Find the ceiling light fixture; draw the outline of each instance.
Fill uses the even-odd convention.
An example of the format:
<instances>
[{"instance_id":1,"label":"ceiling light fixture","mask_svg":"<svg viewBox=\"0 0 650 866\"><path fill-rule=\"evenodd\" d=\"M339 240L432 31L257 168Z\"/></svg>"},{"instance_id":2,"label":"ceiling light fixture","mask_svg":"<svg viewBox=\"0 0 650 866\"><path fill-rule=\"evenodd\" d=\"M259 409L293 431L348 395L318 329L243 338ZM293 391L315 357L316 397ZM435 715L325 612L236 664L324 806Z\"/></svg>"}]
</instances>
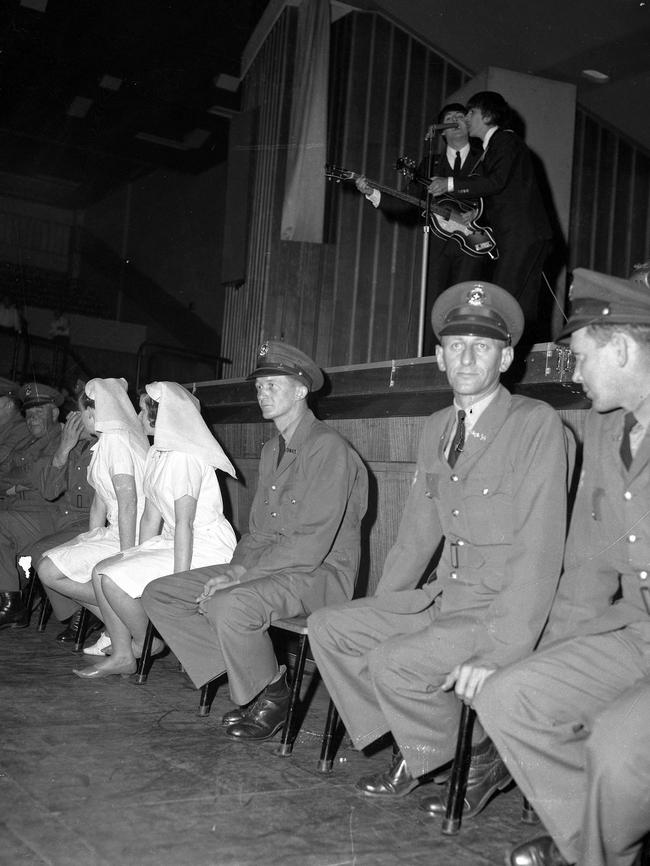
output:
<instances>
[{"instance_id":1,"label":"ceiling light fixture","mask_svg":"<svg viewBox=\"0 0 650 866\"><path fill-rule=\"evenodd\" d=\"M99 86L104 89L114 91L118 91L120 88L122 83L122 79L118 77L107 74L104 74L99 82Z\"/></svg>"},{"instance_id":2,"label":"ceiling light fixture","mask_svg":"<svg viewBox=\"0 0 650 866\"><path fill-rule=\"evenodd\" d=\"M67 110L67 114L72 117L83 118L85 117L93 104L93 100L85 97L76 96L70 105Z\"/></svg>"},{"instance_id":3,"label":"ceiling light fixture","mask_svg":"<svg viewBox=\"0 0 650 866\"><path fill-rule=\"evenodd\" d=\"M602 84L606 83L610 81L610 76L607 74L597 70L593 69L584 69L581 73L582 76L588 80L595 83Z\"/></svg>"}]
</instances>

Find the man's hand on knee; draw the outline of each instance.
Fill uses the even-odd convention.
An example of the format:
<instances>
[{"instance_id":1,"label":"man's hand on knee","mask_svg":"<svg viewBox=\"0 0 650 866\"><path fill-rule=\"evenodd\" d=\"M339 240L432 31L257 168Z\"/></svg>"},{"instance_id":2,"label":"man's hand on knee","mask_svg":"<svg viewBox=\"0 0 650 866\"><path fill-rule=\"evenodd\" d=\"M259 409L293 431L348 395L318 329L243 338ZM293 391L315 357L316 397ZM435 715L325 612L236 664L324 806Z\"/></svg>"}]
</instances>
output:
<instances>
[{"instance_id":1,"label":"man's hand on knee","mask_svg":"<svg viewBox=\"0 0 650 866\"><path fill-rule=\"evenodd\" d=\"M199 606L199 613L205 613L204 603L218 591L236 583L239 583L246 570L242 565L235 564L235 565L226 566L222 572L208 579L205 584L201 595L197 597L196 601Z\"/></svg>"},{"instance_id":2,"label":"man's hand on knee","mask_svg":"<svg viewBox=\"0 0 650 866\"><path fill-rule=\"evenodd\" d=\"M497 669L494 665L484 663L474 659L470 659L465 662L456 666L448 675L442 686L443 690L448 691L454 688L456 695L466 703L470 704L479 693L484 683Z\"/></svg>"}]
</instances>

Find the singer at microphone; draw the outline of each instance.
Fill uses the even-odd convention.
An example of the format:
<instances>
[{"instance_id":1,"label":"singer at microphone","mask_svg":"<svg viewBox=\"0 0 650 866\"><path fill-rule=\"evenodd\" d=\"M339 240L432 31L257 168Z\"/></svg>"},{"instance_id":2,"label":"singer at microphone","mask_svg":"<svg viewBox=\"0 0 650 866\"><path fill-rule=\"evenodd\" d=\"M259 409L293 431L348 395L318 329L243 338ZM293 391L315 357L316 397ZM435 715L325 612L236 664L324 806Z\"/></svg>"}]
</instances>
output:
<instances>
[{"instance_id":1,"label":"singer at microphone","mask_svg":"<svg viewBox=\"0 0 650 866\"><path fill-rule=\"evenodd\" d=\"M429 126L425 140L432 138L435 132L442 131L449 129L459 129L459 123L436 123Z\"/></svg>"}]
</instances>

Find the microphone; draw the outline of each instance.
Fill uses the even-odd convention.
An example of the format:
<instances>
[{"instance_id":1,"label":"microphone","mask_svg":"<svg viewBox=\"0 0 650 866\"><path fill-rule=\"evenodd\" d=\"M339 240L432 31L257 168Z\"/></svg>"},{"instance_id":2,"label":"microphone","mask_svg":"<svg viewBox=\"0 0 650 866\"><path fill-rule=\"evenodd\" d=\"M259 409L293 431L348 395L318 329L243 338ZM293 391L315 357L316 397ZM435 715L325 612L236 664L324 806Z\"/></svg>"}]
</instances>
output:
<instances>
[{"instance_id":1,"label":"microphone","mask_svg":"<svg viewBox=\"0 0 650 866\"><path fill-rule=\"evenodd\" d=\"M459 127L458 123L453 122L451 123L439 123L430 125L426 134L425 139L426 141L434 137L435 132L444 130L449 129L455 129Z\"/></svg>"}]
</instances>

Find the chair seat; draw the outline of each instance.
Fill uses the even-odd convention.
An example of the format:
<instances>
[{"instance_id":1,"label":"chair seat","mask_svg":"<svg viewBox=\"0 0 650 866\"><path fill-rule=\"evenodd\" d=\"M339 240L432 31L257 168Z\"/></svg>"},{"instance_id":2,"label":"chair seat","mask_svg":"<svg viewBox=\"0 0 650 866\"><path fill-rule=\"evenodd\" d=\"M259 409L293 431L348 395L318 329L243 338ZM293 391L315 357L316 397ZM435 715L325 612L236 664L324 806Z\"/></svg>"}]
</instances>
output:
<instances>
[{"instance_id":1,"label":"chair seat","mask_svg":"<svg viewBox=\"0 0 650 866\"><path fill-rule=\"evenodd\" d=\"M304 635L308 635L307 617L303 615L298 615L296 616L284 619L275 620L270 624L276 628L280 628L296 634Z\"/></svg>"}]
</instances>

